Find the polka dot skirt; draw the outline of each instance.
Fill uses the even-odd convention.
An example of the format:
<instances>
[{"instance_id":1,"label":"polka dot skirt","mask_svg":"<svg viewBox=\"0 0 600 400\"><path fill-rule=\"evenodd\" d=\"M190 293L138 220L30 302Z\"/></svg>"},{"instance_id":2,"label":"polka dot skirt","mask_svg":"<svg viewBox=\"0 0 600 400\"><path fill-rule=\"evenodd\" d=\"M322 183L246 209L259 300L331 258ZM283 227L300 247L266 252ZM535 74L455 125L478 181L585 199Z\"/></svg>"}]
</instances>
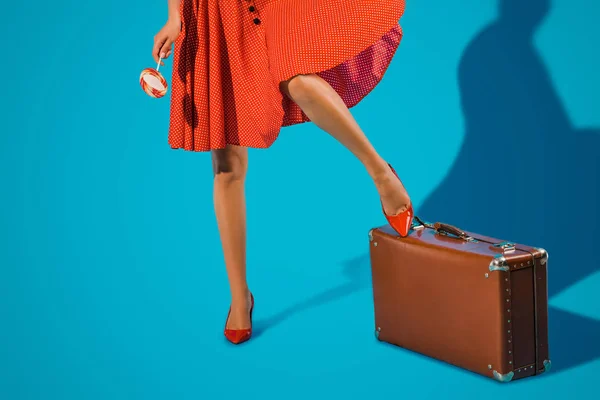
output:
<instances>
[{"instance_id":1,"label":"polka dot skirt","mask_svg":"<svg viewBox=\"0 0 600 400\"><path fill-rule=\"evenodd\" d=\"M401 41L402 31L398 23L404 11L406 0L181 0L182 31L175 44L172 83L169 136L169 144L174 148L192 151L206 151L223 148L229 144L255 148L271 147L282 127L309 121L300 108L280 91L279 83L299 74L317 73L337 91L348 107L354 106L380 82Z\"/></svg>"}]
</instances>

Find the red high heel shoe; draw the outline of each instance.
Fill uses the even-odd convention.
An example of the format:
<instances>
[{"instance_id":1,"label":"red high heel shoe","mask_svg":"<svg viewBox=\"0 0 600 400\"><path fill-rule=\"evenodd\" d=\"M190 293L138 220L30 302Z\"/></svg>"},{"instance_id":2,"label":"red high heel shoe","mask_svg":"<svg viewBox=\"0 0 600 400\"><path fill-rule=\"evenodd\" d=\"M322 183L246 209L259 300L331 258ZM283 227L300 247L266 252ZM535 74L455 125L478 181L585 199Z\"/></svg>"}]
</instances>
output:
<instances>
[{"instance_id":1,"label":"red high heel shoe","mask_svg":"<svg viewBox=\"0 0 600 400\"><path fill-rule=\"evenodd\" d=\"M231 311L231 307L229 310L225 325L224 334L227 340L236 345L246 341L250 339L252 334L252 314L254 306L254 298L251 292L251 307L249 312L250 318L251 327L246 329L228 329L227 324Z\"/></svg>"},{"instance_id":2,"label":"red high heel shoe","mask_svg":"<svg viewBox=\"0 0 600 400\"><path fill-rule=\"evenodd\" d=\"M392 216L387 215L384 209L382 203L382 209L385 216L390 226L402 237L408 236L413 220L414 216L413 207L411 202L406 210L396 215ZM396 177L401 181L398 175L392 166L389 163L388 165Z\"/></svg>"}]
</instances>

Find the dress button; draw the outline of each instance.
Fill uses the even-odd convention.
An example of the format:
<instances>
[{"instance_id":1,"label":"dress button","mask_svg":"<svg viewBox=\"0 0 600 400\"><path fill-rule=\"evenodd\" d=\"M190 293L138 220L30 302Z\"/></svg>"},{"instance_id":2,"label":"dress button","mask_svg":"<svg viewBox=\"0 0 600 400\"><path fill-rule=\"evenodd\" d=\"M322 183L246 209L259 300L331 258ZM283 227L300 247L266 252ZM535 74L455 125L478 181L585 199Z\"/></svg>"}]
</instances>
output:
<instances>
[{"instance_id":1,"label":"dress button","mask_svg":"<svg viewBox=\"0 0 600 400\"><path fill-rule=\"evenodd\" d=\"M256 18L253 20L256 25L259 25L261 23L260 19Z\"/></svg>"},{"instance_id":2,"label":"dress button","mask_svg":"<svg viewBox=\"0 0 600 400\"><path fill-rule=\"evenodd\" d=\"M250 12L254 12L255 11L255 7L254 6L250 6L249 9Z\"/></svg>"}]
</instances>

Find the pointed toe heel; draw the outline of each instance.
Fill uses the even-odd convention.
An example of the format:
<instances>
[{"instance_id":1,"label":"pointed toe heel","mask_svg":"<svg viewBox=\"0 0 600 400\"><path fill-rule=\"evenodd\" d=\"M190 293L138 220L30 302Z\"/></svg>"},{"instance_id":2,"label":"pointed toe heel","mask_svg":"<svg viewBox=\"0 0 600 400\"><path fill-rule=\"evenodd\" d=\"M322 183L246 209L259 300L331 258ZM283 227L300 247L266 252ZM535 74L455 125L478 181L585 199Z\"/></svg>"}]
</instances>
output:
<instances>
[{"instance_id":1,"label":"pointed toe heel","mask_svg":"<svg viewBox=\"0 0 600 400\"><path fill-rule=\"evenodd\" d=\"M391 216L387 215L384 209L382 204L383 213L386 218L389 225L402 237L406 237L409 235L412 225L414 217L414 212L413 207L411 202L406 210L396 215ZM388 165L396 177L402 182L393 167L389 163Z\"/></svg>"},{"instance_id":2,"label":"pointed toe heel","mask_svg":"<svg viewBox=\"0 0 600 400\"><path fill-rule=\"evenodd\" d=\"M245 329L228 329L227 324L231 311L230 307L229 312L225 324L224 335L227 340L233 344L239 344L247 341L251 338L252 334L252 316L254 305L254 298L251 293L251 305L249 313L251 326Z\"/></svg>"}]
</instances>

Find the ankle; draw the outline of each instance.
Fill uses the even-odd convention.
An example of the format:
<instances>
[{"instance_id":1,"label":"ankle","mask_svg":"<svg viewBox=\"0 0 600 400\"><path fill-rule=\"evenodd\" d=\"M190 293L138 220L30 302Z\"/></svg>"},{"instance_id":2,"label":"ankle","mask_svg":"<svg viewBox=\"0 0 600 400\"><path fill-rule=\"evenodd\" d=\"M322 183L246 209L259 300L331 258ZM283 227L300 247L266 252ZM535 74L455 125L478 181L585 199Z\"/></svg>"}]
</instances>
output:
<instances>
[{"instance_id":1,"label":"ankle","mask_svg":"<svg viewBox=\"0 0 600 400\"><path fill-rule=\"evenodd\" d=\"M376 183L388 181L391 177L390 174L391 170L387 162L383 159L379 159L371 164L365 164L367 171L370 176Z\"/></svg>"},{"instance_id":2,"label":"ankle","mask_svg":"<svg viewBox=\"0 0 600 400\"><path fill-rule=\"evenodd\" d=\"M249 302L251 297L250 296L250 292L248 288L247 287L241 289L234 292L232 292L231 299L232 304L245 304Z\"/></svg>"}]
</instances>

